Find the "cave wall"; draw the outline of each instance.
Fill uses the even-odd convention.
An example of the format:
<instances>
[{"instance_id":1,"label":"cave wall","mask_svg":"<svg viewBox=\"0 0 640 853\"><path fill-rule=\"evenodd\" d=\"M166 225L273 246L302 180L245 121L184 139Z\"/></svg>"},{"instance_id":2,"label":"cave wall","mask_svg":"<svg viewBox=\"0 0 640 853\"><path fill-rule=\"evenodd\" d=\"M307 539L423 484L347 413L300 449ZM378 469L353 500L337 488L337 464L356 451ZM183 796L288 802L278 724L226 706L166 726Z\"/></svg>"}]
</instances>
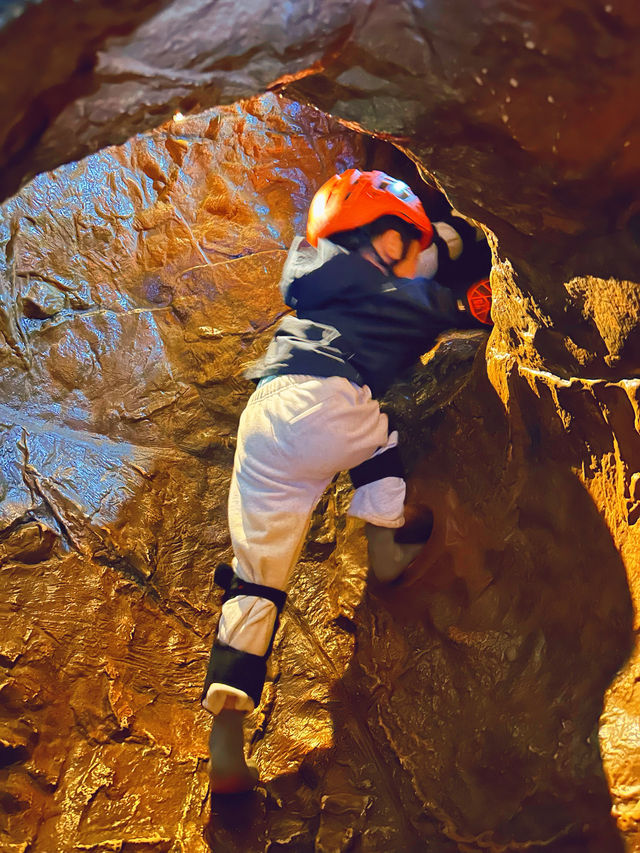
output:
<instances>
[{"instance_id":1,"label":"cave wall","mask_svg":"<svg viewBox=\"0 0 640 853\"><path fill-rule=\"evenodd\" d=\"M270 329L284 311L276 284L290 238L302 225L316 184L363 159L361 138L316 111L271 96L176 122L38 178L2 208L2 369L0 373L2 425L1 523L2 613L0 633L2 749L1 849L65 850L88 849L201 849L207 801L206 747L208 719L198 702L220 597L213 590L212 569L227 552L226 499L238 416L251 389L241 370L265 345Z\"/></svg>"},{"instance_id":2,"label":"cave wall","mask_svg":"<svg viewBox=\"0 0 640 853\"><path fill-rule=\"evenodd\" d=\"M624 226L637 210L638 118L637 92L640 70L636 49L640 12L633 1L564 0L560 3L505 0L439 0L427 4L406 0L391 4L378 0L306 0L296 2L257 0L245 6L225 2L157 0L143 3L62 0L69 13L63 16L59 0L15 0L1 21L3 101L6 111L2 152L3 195L12 193L23 179L159 124L173 114L237 100L268 88L285 88L344 119L408 144L456 198L484 213L494 231L511 225L522 238L543 234L566 250L567 238L586 232L592 237ZM36 69L25 44L36 46L42 63ZM49 55L58 63L49 69Z\"/></svg>"},{"instance_id":3,"label":"cave wall","mask_svg":"<svg viewBox=\"0 0 640 853\"><path fill-rule=\"evenodd\" d=\"M459 209L487 224L494 252L495 323L490 341L446 340L392 406L402 418L413 459L412 506L430 505L437 517L434 538L403 587L386 594L366 586L359 530L344 526L342 483L325 499L295 581L264 712L252 722L266 789L251 805L251 817L215 808L207 833L214 849L639 851L637 652L632 642L638 598L638 78L637 3L562 2L140 4L136 19L119 3L117 29L99 24L102 4L90 0L69 10L84 58L37 75L19 49L51 19L52 2L16 3L7 23L5 194L20 180L170 117L271 87L309 101L357 127L392 137L439 183ZM10 673L0 693L10 726L4 741L10 842L49 850L61 833L92 850L122 841L133 849L193 849L207 815L203 740L194 739L194 701L215 611L210 561L227 548L223 506L236 420L248 387L238 377L281 312L275 282L287 242L317 184L337 166L362 157L354 136L312 110L271 105L191 119L40 179L3 209L2 395L6 425L2 543L8 589L2 659ZM270 163L261 178L253 158L268 152L291 176L272 198ZM252 109L277 127L251 141ZM154 804L145 779L164 780ZM162 675L150 677L152 653L162 659ZM307 148L288 148L301 129Z\"/></svg>"},{"instance_id":4,"label":"cave wall","mask_svg":"<svg viewBox=\"0 0 640 853\"><path fill-rule=\"evenodd\" d=\"M561 375L616 378L634 374L639 359L637 269L640 258L640 107L635 96L640 80L637 42L640 31L640 9L634 0L564 0L560 3L513 0L440 0L426 4L408 0L391 4L383 0L255 1L246 6L205 0L116 4L109 15L102 0L68 4L66 40L74 47L64 62L55 48L60 7L56 0L15 0L0 32L5 112L1 195L9 194L34 173L125 139L174 115L253 95L269 88L311 103L349 123L402 144L446 192L457 209L485 223L499 239L498 257L510 263L515 281L507 292L523 298L509 300L499 322L507 350L517 349L520 362ZM35 45L48 74L34 64L21 45ZM612 317L603 318L598 292L611 304Z\"/></svg>"}]
</instances>

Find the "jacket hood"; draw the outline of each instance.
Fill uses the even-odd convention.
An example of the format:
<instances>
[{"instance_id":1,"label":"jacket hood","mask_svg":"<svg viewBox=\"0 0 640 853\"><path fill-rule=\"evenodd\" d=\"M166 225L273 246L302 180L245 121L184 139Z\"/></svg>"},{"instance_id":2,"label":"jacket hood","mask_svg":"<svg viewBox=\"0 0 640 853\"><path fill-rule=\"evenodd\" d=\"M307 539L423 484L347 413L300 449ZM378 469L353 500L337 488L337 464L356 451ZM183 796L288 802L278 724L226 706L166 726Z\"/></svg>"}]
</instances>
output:
<instances>
[{"instance_id":1,"label":"jacket hood","mask_svg":"<svg viewBox=\"0 0 640 853\"><path fill-rule=\"evenodd\" d=\"M347 250L334 244L326 239L319 239L317 249L308 243L305 237L296 236L293 241L283 269L279 285L281 292L286 303L290 307L295 308L295 299L291 302L290 291L294 282L320 268L332 258L340 254L349 254Z\"/></svg>"}]
</instances>

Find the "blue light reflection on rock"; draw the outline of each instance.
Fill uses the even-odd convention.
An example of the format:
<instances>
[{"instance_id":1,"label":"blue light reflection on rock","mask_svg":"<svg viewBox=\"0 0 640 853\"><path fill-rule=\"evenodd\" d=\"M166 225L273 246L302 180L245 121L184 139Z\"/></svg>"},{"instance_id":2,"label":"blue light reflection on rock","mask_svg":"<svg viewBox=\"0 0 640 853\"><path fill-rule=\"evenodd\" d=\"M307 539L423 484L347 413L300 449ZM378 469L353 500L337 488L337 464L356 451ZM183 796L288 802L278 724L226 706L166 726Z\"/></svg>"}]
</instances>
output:
<instances>
[{"instance_id":1,"label":"blue light reflection on rock","mask_svg":"<svg viewBox=\"0 0 640 853\"><path fill-rule=\"evenodd\" d=\"M161 779L177 804L199 796L204 723L197 699L208 643L215 624L212 565L227 552L226 501L237 419L250 390L242 369L263 350L270 329L284 310L277 285L294 221L299 229L315 185L335 171L337 158L358 163L359 137L310 111L306 126L297 107L295 123L286 102L270 97L188 118L40 177L3 207L0 219L0 560L2 579L0 657L17 663L10 674L29 692L34 684L39 708L26 714L43 733L55 728L57 741L43 736L28 763L39 780L38 800L29 812L56 814L47 828L26 826L23 837L43 849L55 849L59 838L74 849L112 838L114 820L132 843L149 837L148 816L126 806L124 819L111 811L105 831L93 809L102 809L102 793L74 816L79 765L107 767L113 757L122 791L133 792L140 778ZM165 809L167 833L181 838L187 822L183 806ZM33 775L18 762L13 769L31 792Z\"/></svg>"},{"instance_id":2,"label":"blue light reflection on rock","mask_svg":"<svg viewBox=\"0 0 640 853\"><path fill-rule=\"evenodd\" d=\"M10 343L0 377L0 398L9 411L28 411L33 423L46 424L63 439L45 441L52 453L73 436L103 436L131 447L164 448L192 442L191 435L213 435L202 441L226 441L227 428L212 428L204 403L215 411L241 406L243 393L231 390L230 402L221 407L217 388L242 372L243 361L250 360L256 330L269 328L282 309L275 284L293 229L303 231L306 207L318 183L339 167L358 163L358 137L314 110L268 94L262 99L184 119L34 179L27 189L4 204L0 222L0 329ZM94 488L111 468L95 449L90 452L69 451L78 482L58 483L73 504L92 515ZM12 518L26 511L30 499L15 472L11 430L5 437L14 509L8 513ZM260 295L255 283L263 281L267 290ZM62 468L48 474L57 483ZM290 134L300 131L293 147Z\"/></svg>"},{"instance_id":3,"label":"blue light reflection on rock","mask_svg":"<svg viewBox=\"0 0 640 853\"><path fill-rule=\"evenodd\" d=\"M30 417L3 432L0 438L0 458L3 498L0 504L0 524L5 528L17 522L35 518L45 519L50 527L58 530L63 547L70 544L64 534L65 528L76 530L78 545L83 539L82 530L88 521L96 528L115 523L124 505L139 489L144 477L152 470L156 453L152 450L61 427ZM0 404L0 419L16 418L14 411Z\"/></svg>"}]
</instances>

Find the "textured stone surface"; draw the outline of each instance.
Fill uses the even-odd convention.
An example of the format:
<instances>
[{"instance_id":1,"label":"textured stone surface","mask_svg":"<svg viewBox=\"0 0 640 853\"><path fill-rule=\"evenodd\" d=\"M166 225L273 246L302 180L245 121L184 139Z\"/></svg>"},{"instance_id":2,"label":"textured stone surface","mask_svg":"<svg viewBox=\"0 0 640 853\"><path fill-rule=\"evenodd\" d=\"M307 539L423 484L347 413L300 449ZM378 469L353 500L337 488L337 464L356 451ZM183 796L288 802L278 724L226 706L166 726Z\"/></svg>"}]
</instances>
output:
<instances>
[{"instance_id":1,"label":"textured stone surface","mask_svg":"<svg viewBox=\"0 0 640 853\"><path fill-rule=\"evenodd\" d=\"M511 299L500 325L507 349L518 348L519 358L535 369L544 366L564 377L581 374L614 378L634 372L640 356L637 329L625 319L627 300L638 312L634 284L640 259L640 139L638 34L640 30L640 7L632 0L566 0L556 3L452 0L387 2L379 0L303 0L256 0L248 5L205 0L116 4L111 18L100 0L86 0L69 10L71 52L62 59L43 38L62 16L55 0L33 4L17 0L11 6L17 16L2 29L5 95L4 193L11 193L22 178L154 125L177 110L189 111L253 94L269 87L285 90L367 130L389 136L407 147L447 192L457 208L487 224L498 237L500 256L511 261L521 299ZM584 290L612 291L611 278L618 280L613 319L604 322ZM45 75L26 45L32 45L54 65Z\"/></svg>"},{"instance_id":2,"label":"textured stone surface","mask_svg":"<svg viewBox=\"0 0 640 853\"><path fill-rule=\"evenodd\" d=\"M432 773L415 760L410 771L427 798L436 800L470 850L478 849L472 838L519 847L534 839L549 850L619 850L608 823L606 787L597 750L598 722L606 689L632 648L633 611L625 563L633 580L638 562L638 535L629 522L624 494L636 465L640 442L634 422L639 384L562 382L548 374L531 372L493 350L490 340L485 363L482 351L470 378L441 416L423 417L419 385L416 389L417 418L405 415L414 425L422 417L422 447L429 449L413 474L413 502L434 508L434 534L395 602L383 599L396 618L407 624L408 646L429 647L424 666L406 675L406 693L427 697L426 741L435 743L433 760L444 776L448 767L457 768L442 790L434 790ZM637 711L626 690L613 689L606 699L600 738L614 801L614 815L631 814L628 766L638 748L634 733ZM429 681L445 682L448 687L429 696ZM628 817L619 821L620 829L638 829ZM628 850L637 850L637 836L630 834ZM615 413L615 430L606 422Z\"/></svg>"},{"instance_id":3,"label":"textured stone surface","mask_svg":"<svg viewBox=\"0 0 640 853\"><path fill-rule=\"evenodd\" d=\"M198 698L215 621L217 595L212 592L212 567L227 551L226 498L237 418L251 386L240 374L283 309L276 283L294 228L299 228L315 185L363 156L359 138L317 112L271 97L186 120L40 177L2 210L1 488L0 553L3 592L0 634L3 849L65 850L86 849L203 849L202 827L207 815L206 714L199 710Z\"/></svg>"},{"instance_id":4,"label":"textured stone surface","mask_svg":"<svg viewBox=\"0 0 640 853\"><path fill-rule=\"evenodd\" d=\"M638 661L632 633L640 592L638 205L638 5L632 1L472 2L173 3L162 13L147 2L134 22L119 3L118 33L95 24L84 61L43 74L23 48L38 21L51 21L53 3L32 4L4 31L10 59L6 192L22 177L159 122L175 111L237 98L272 84L369 130L393 135L447 191L457 206L492 228L496 327L489 341L455 337L443 344L411 386L398 387L393 398L415 469L411 506L434 510L434 537L404 585L387 592L365 587L362 534L343 525L344 483L327 495L297 573L264 707L251 723L265 787L240 807L216 803L205 834L214 850L531 851L613 853L621 847L609 810L630 851L640 851ZM3 560L2 701L3 807L13 848L74 849L199 849L207 815L203 720L193 707L216 611L209 566L227 548L223 503L236 420L248 389L238 377L282 309L274 286L285 245L317 183L357 153L357 143L318 113L272 106L268 133L260 130L263 107L250 106L247 119L237 110L167 128L94 160L44 176L4 208L5 270L2 297ZM86 0L66 20L89 21L102 5ZM307 141L291 143L291 131L301 128Z\"/></svg>"},{"instance_id":5,"label":"textured stone surface","mask_svg":"<svg viewBox=\"0 0 640 853\"><path fill-rule=\"evenodd\" d=\"M177 110L232 101L277 84L308 97L329 112L371 130L406 139L458 202L481 209L494 231L512 225L517 246L524 250L530 236L560 236L556 247L565 258L567 238L583 233L602 234L622 226L637 208L637 177L640 164L637 91L640 75L636 47L640 23L640 10L632 0L604 4L595 0L564 0L560 3L441 0L427 4L410 0L391 4L377 0L301 0L255 0L249 5L204 0L109 4L109 15L100 0L85 0L63 17L71 52L53 51L55 40L42 37L62 15L57 0L23 1L11 5L22 14L4 28L5 95L10 119L4 131L13 143L4 152L12 157L12 168L5 171L5 193L25 174L53 166L157 124ZM20 47L31 40L59 63L46 75ZM39 108L39 126L26 141L17 131L35 122L28 117ZM81 38L85 38L85 61L77 62Z\"/></svg>"}]
</instances>

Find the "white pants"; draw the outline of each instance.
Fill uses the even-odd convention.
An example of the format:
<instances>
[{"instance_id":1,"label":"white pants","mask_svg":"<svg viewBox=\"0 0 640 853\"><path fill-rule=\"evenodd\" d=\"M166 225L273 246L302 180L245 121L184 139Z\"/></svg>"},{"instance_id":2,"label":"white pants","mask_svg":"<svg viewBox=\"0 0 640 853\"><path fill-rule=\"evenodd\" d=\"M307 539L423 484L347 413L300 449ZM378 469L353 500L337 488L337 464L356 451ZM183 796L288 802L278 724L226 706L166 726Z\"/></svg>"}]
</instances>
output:
<instances>
[{"instance_id":1,"label":"white pants","mask_svg":"<svg viewBox=\"0 0 640 853\"><path fill-rule=\"evenodd\" d=\"M255 391L241 417L228 508L234 571L243 580L285 590L303 545L313 509L336 473L356 466L397 443L397 433L388 434L388 422L367 386L360 387L341 377L323 378L286 374L270 380ZM239 595L223 604L217 641L236 650L264 656L269 647L276 616L276 606L266 599ZM388 477L359 487L352 497L349 514L384 527L401 527L404 521L405 481L399 477ZM220 683L210 685L203 706L215 714L224 706L251 711L254 702L244 692Z\"/></svg>"}]
</instances>

